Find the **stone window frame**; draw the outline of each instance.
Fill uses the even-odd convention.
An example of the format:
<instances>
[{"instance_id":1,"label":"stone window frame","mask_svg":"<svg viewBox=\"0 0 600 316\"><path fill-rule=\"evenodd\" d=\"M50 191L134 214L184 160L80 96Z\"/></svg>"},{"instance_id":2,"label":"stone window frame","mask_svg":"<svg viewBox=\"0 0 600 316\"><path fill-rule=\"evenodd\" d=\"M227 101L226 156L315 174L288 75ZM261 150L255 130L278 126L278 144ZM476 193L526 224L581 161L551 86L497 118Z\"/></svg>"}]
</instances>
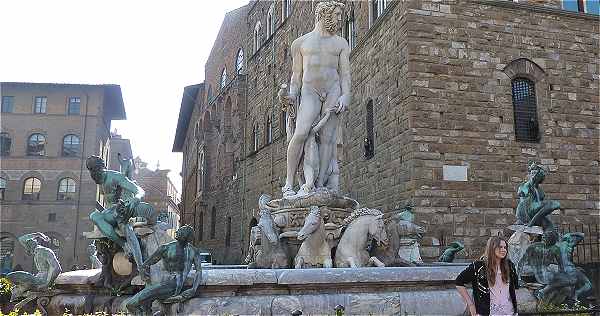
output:
<instances>
[{"instance_id":1,"label":"stone window frame","mask_svg":"<svg viewBox=\"0 0 600 316\"><path fill-rule=\"evenodd\" d=\"M517 139L516 124L516 117L514 117L513 128L515 135L515 141L519 142L536 143L541 143L543 138L543 128L541 118L543 117L540 112L541 108L539 105L547 104L548 92L547 74L541 67L531 60L527 58L517 58L508 63L502 70L511 82L511 86L510 95L513 96L512 90L512 86L515 79L523 78L529 80L534 84L535 92L535 113L537 128L537 140L523 140ZM514 99L511 104L514 116L516 114L515 110Z\"/></svg>"},{"instance_id":2,"label":"stone window frame","mask_svg":"<svg viewBox=\"0 0 600 316\"><path fill-rule=\"evenodd\" d=\"M36 114L46 114L47 112L47 96L36 96L34 97L33 108L33 113Z\"/></svg>"},{"instance_id":3,"label":"stone window frame","mask_svg":"<svg viewBox=\"0 0 600 316\"><path fill-rule=\"evenodd\" d=\"M45 134L40 132L35 132L31 134L30 134L28 138L27 137L26 148L26 155L29 156L46 156L46 151L47 139ZM38 140L37 141L39 142L40 135L43 139L43 148L42 150L34 151L32 146L31 143L32 139L35 135L36 136ZM38 144L38 146L42 146L40 145Z\"/></svg>"},{"instance_id":4,"label":"stone window frame","mask_svg":"<svg viewBox=\"0 0 600 316\"><path fill-rule=\"evenodd\" d=\"M12 139L9 132L3 132L5 131L1 132L0 133L0 156L2 157L6 157L10 156L10 154L12 147ZM2 146L4 145L4 140L8 140L5 142L7 143L6 147Z\"/></svg>"},{"instance_id":5,"label":"stone window frame","mask_svg":"<svg viewBox=\"0 0 600 316\"><path fill-rule=\"evenodd\" d=\"M251 153L257 152L259 148L259 131L258 124L255 123L253 124L252 133L251 139L252 143L252 148Z\"/></svg>"},{"instance_id":6,"label":"stone window frame","mask_svg":"<svg viewBox=\"0 0 600 316\"><path fill-rule=\"evenodd\" d=\"M269 8L266 17L266 38L269 38L274 34L275 30L275 17L276 19L275 12L275 3L273 2Z\"/></svg>"},{"instance_id":7,"label":"stone window frame","mask_svg":"<svg viewBox=\"0 0 600 316\"><path fill-rule=\"evenodd\" d=\"M67 107L67 115L80 115L81 113L81 97L77 96L71 96L68 98Z\"/></svg>"},{"instance_id":8,"label":"stone window frame","mask_svg":"<svg viewBox=\"0 0 600 316\"><path fill-rule=\"evenodd\" d=\"M41 200L40 199L41 191L43 186L42 185L42 180L35 176L31 176L26 178L23 182L22 196L22 200L29 201ZM26 192L26 189L28 189L28 186L31 186L31 192ZM40 184L36 184L36 179L38 183ZM29 180L31 180L30 184L29 185ZM35 190L37 186L37 191L35 191Z\"/></svg>"},{"instance_id":9,"label":"stone window frame","mask_svg":"<svg viewBox=\"0 0 600 316\"><path fill-rule=\"evenodd\" d=\"M226 87L227 83L227 70L226 65L221 72L220 83L220 89L222 90Z\"/></svg>"},{"instance_id":10,"label":"stone window frame","mask_svg":"<svg viewBox=\"0 0 600 316\"><path fill-rule=\"evenodd\" d=\"M238 74L242 74L245 68L244 65L244 53L243 48L240 47L237 53L236 58L236 63L235 67L237 75Z\"/></svg>"},{"instance_id":11,"label":"stone window frame","mask_svg":"<svg viewBox=\"0 0 600 316\"><path fill-rule=\"evenodd\" d=\"M265 117L265 126L264 141L265 145L271 144L273 141L273 126L271 116L272 115L268 114Z\"/></svg>"},{"instance_id":12,"label":"stone window frame","mask_svg":"<svg viewBox=\"0 0 600 316\"><path fill-rule=\"evenodd\" d=\"M75 196L77 192L77 184L76 180L70 177L63 177L65 178L61 178L58 182L57 193L57 200L65 201L66 200L74 200ZM67 182L63 185L63 182Z\"/></svg>"},{"instance_id":13,"label":"stone window frame","mask_svg":"<svg viewBox=\"0 0 600 316\"><path fill-rule=\"evenodd\" d=\"M14 101L15 97L13 96L2 96L1 103L1 113L13 113L14 109ZM7 101L10 100L10 102Z\"/></svg>"},{"instance_id":14,"label":"stone window frame","mask_svg":"<svg viewBox=\"0 0 600 316\"><path fill-rule=\"evenodd\" d=\"M0 201L5 200L6 196L6 193L8 182L5 178L0 176Z\"/></svg>"},{"instance_id":15,"label":"stone window frame","mask_svg":"<svg viewBox=\"0 0 600 316\"><path fill-rule=\"evenodd\" d=\"M262 25L260 21L257 21L254 28L253 39L253 43L254 53L258 52L262 44L262 40L261 31Z\"/></svg>"},{"instance_id":16,"label":"stone window frame","mask_svg":"<svg viewBox=\"0 0 600 316\"><path fill-rule=\"evenodd\" d=\"M61 155L63 157L78 157L81 153L81 141L79 136L71 133L72 134L66 134L63 138L62 144ZM67 153L65 144L66 144L67 137L70 137L70 139L76 138L77 140L77 146L76 150L77 151L73 150L73 153ZM70 145L74 147L74 143L75 142L71 141Z\"/></svg>"}]
</instances>

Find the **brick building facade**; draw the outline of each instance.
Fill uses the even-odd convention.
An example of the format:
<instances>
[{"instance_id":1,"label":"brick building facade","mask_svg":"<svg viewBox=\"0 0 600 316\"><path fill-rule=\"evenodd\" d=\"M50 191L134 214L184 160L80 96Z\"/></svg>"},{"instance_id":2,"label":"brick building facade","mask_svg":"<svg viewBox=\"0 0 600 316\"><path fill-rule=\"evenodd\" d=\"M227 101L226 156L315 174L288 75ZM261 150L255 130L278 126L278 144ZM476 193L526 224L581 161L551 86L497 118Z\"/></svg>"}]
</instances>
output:
<instances>
[{"instance_id":1,"label":"brick building facade","mask_svg":"<svg viewBox=\"0 0 600 316\"><path fill-rule=\"evenodd\" d=\"M93 230L89 216L90 212L95 209L101 198L85 166L85 158L91 155L98 155L108 159L111 120L125 120L125 111L120 87L116 85L94 85L27 83L0 83L2 99L1 127L2 137L2 155L0 159L0 226L1 254L9 269L19 264L25 270L33 269L33 258L25 254L24 248L15 240L21 235L37 231L47 234L52 239L48 246L55 251L64 269L68 271L72 265L90 265L86 250L89 241L81 233ZM14 253L12 261L4 256L10 252Z\"/></svg>"},{"instance_id":2,"label":"brick building facade","mask_svg":"<svg viewBox=\"0 0 600 316\"><path fill-rule=\"evenodd\" d=\"M536 159L551 170L543 185L548 198L561 201L562 209L553 216L556 223L599 223L599 75L599 23L597 7L573 7L571 2L556 0L519 1L461 0L435 1L392 1L376 0L347 2L347 14L342 34L351 43L351 57L353 102L341 121L343 145L339 147L342 191L366 206L389 212L411 199L416 205L416 221L427 229L425 257L436 257L438 248L454 240L463 240L467 248L462 257L476 257L486 239L513 222L517 186L525 179L527 160ZM212 252L218 263L239 263L245 255L250 228L257 221L257 200L262 192L278 196L285 179L286 149L285 116L275 99L280 83L288 83L291 73L290 43L313 27L315 1L281 1L255 1L226 15L205 68L205 82L184 89L173 151L184 152L182 221L196 226L196 243Z\"/></svg>"}]
</instances>

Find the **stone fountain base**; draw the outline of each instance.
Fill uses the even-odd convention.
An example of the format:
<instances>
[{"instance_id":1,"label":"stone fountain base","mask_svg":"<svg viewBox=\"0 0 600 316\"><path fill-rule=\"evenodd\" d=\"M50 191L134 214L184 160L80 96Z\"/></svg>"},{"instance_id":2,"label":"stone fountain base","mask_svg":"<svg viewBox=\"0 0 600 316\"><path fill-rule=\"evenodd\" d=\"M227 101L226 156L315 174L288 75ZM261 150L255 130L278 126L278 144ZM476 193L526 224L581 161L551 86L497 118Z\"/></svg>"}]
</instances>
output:
<instances>
[{"instance_id":1,"label":"stone fountain base","mask_svg":"<svg viewBox=\"0 0 600 316\"><path fill-rule=\"evenodd\" d=\"M194 298L181 305L176 304L168 307L167 315L290 315L295 310L300 310L305 315L333 315L337 305L342 305L345 309L345 315L405 315L461 315L466 309L454 286L454 279L467 266L463 264L452 264L441 266L365 268L303 269L299 270L287 269L215 269L203 271L203 281L199 297ZM99 274L99 270L64 272L56 281L56 288L72 294L63 294L52 297L47 307L48 315L61 315L67 309L74 314L80 314L102 311L116 313L122 301L129 296L116 297L92 285ZM520 312L535 310L536 301L528 289L519 289L517 293ZM188 280L191 284L193 275Z\"/></svg>"}]
</instances>

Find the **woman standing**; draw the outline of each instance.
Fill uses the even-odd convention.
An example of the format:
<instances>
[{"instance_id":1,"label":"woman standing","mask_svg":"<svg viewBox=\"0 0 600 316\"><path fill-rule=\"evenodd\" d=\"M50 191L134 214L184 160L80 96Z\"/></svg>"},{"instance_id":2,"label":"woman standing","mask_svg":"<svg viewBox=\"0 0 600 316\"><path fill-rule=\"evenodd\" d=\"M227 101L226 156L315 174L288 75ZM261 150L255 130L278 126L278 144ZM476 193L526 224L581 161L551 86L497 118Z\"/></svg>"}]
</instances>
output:
<instances>
[{"instance_id":1,"label":"woman standing","mask_svg":"<svg viewBox=\"0 0 600 316\"><path fill-rule=\"evenodd\" d=\"M480 315L517 315L517 307L515 291L518 286L518 279L515 268L511 261L507 258L508 246L507 242L502 238L497 235L488 239L484 255L478 260L469 265L466 269L462 271L456 279L456 287L459 293L467 305L471 316ZM472 299L464 285L471 282L473 290L473 297Z\"/></svg>"}]
</instances>

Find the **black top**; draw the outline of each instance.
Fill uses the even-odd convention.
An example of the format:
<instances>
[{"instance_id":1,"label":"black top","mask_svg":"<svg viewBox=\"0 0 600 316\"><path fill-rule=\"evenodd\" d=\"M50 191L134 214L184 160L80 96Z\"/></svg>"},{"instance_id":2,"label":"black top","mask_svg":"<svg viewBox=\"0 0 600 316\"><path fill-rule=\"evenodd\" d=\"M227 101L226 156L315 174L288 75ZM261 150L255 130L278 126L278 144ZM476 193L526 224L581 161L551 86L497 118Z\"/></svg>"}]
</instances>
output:
<instances>
[{"instance_id":1,"label":"black top","mask_svg":"<svg viewBox=\"0 0 600 316\"><path fill-rule=\"evenodd\" d=\"M472 285L474 301L477 313L481 315L490 315L490 296L485 263L481 260L477 260L469 265L469 266L458 275L455 282L457 286L465 286L468 282ZM518 286L518 279L515 268L513 263L509 260L510 273L509 276L509 291L514 310L514 313L517 313L517 304L515 290Z\"/></svg>"}]
</instances>

